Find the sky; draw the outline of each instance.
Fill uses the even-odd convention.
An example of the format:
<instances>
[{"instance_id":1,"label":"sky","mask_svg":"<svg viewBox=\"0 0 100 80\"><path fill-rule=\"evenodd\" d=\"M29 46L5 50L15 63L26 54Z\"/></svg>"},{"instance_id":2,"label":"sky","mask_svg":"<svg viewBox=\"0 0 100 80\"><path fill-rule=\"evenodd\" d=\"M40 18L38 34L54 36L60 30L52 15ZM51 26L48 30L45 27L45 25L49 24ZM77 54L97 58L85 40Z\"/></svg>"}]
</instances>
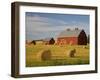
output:
<instances>
[{"instance_id":1,"label":"sky","mask_svg":"<svg viewBox=\"0 0 100 80\"><path fill-rule=\"evenodd\" d=\"M89 31L90 23L89 25L90 19L89 21L90 16L88 15L81 15L77 14L79 15L73 14L62 14L58 13L60 14L56 13L42 13L30 12L26 12L25 15L25 19L26 35L26 40L37 40L41 39L48 38L52 37L56 39L57 37L60 33L61 32L64 30L66 30L68 28L73 29L75 28L84 29L84 31L85 31L87 35L89 35Z\"/></svg>"}]
</instances>

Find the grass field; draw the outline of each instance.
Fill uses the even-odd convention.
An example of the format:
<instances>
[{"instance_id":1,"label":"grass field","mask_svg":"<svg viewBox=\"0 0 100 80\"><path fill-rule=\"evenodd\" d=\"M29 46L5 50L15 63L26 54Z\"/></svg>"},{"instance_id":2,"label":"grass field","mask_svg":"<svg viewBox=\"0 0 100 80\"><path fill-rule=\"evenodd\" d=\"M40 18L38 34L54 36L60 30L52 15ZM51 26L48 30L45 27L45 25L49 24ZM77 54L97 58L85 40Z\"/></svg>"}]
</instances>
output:
<instances>
[{"instance_id":1,"label":"grass field","mask_svg":"<svg viewBox=\"0 0 100 80\"><path fill-rule=\"evenodd\" d=\"M26 45L26 67L32 67L47 66L52 66L67 65L76 65L89 64L89 45L82 45L84 46L80 45L82 46L76 45L72 45L74 46L68 45L61 45L63 46L57 45ZM51 59L49 60L42 60L41 57L41 51L42 51L45 50L50 50L51 52ZM69 50L70 50L72 49L76 49L76 52L75 57L69 57L67 54Z\"/></svg>"}]
</instances>

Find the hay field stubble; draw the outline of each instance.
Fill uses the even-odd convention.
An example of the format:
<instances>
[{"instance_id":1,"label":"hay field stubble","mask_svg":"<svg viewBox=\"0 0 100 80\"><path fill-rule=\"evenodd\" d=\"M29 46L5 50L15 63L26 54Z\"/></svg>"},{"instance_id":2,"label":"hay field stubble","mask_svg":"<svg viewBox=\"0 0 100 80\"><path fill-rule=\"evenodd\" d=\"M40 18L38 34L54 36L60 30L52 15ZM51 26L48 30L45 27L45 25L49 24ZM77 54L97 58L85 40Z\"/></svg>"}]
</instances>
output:
<instances>
[{"instance_id":1,"label":"hay field stubble","mask_svg":"<svg viewBox=\"0 0 100 80\"><path fill-rule=\"evenodd\" d=\"M32 45L26 45L26 67L33 67L48 66L55 66L70 65L76 65L89 64L89 45L71 45L73 46L69 45L34 45L30 44ZM51 52L51 59L49 60L42 60L41 57L41 51L42 51L45 50L50 50ZM72 49L76 49L76 52L75 57L69 57L67 54L69 50L70 50ZM87 48L84 48L85 47Z\"/></svg>"}]
</instances>

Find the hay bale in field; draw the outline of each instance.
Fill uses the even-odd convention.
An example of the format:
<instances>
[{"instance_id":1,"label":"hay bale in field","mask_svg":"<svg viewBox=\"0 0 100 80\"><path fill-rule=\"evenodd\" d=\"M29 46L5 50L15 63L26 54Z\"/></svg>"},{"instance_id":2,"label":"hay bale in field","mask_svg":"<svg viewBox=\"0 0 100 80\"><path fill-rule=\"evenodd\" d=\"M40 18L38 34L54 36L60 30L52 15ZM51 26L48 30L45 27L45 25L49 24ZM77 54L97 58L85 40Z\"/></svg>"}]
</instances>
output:
<instances>
[{"instance_id":1,"label":"hay bale in field","mask_svg":"<svg viewBox=\"0 0 100 80\"><path fill-rule=\"evenodd\" d=\"M50 50L46 50L42 52L41 56L42 60L50 60L51 58L51 51Z\"/></svg>"},{"instance_id":2,"label":"hay bale in field","mask_svg":"<svg viewBox=\"0 0 100 80\"><path fill-rule=\"evenodd\" d=\"M69 57L75 57L76 51L76 49L72 49L67 52L69 53L67 53Z\"/></svg>"},{"instance_id":3,"label":"hay bale in field","mask_svg":"<svg viewBox=\"0 0 100 80\"><path fill-rule=\"evenodd\" d=\"M83 46L84 49L88 49L88 46Z\"/></svg>"},{"instance_id":4,"label":"hay bale in field","mask_svg":"<svg viewBox=\"0 0 100 80\"><path fill-rule=\"evenodd\" d=\"M39 52L39 54L38 52L36 57L38 61L42 61L49 60L51 59L51 55L52 55L50 50L43 50Z\"/></svg>"}]
</instances>

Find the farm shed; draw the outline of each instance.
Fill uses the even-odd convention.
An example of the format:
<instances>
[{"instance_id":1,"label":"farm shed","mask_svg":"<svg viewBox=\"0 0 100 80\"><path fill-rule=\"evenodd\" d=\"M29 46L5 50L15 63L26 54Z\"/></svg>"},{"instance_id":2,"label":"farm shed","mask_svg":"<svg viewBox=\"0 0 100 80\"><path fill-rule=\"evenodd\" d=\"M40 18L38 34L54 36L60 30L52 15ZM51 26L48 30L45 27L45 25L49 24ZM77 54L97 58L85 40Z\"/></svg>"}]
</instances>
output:
<instances>
[{"instance_id":1,"label":"farm shed","mask_svg":"<svg viewBox=\"0 0 100 80\"><path fill-rule=\"evenodd\" d=\"M64 45L64 44L77 45L87 45L87 38L86 34L84 30L81 30L77 28L76 28L72 30L70 29L66 29L66 30L61 32L58 37L57 40L57 44Z\"/></svg>"},{"instance_id":2,"label":"farm shed","mask_svg":"<svg viewBox=\"0 0 100 80\"><path fill-rule=\"evenodd\" d=\"M50 44L54 44L55 42L56 41L52 38L44 38L46 39L34 40L30 41L29 44L39 45L42 44L46 44L44 45Z\"/></svg>"},{"instance_id":3,"label":"farm shed","mask_svg":"<svg viewBox=\"0 0 100 80\"><path fill-rule=\"evenodd\" d=\"M38 44L43 44L43 40L34 40L30 42L32 43L31 44L37 45Z\"/></svg>"},{"instance_id":4,"label":"farm shed","mask_svg":"<svg viewBox=\"0 0 100 80\"><path fill-rule=\"evenodd\" d=\"M36 45L36 41L34 40L29 43L32 44Z\"/></svg>"},{"instance_id":5,"label":"farm shed","mask_svg":"<svg viewBox=\"0 0 100 80\"><path fill-rule=\"evenodd\" d=\"M43 40L35 40L36 44L43 44Z\"/></svg>"},{"instance_id":6,"label":"farm shed","mask_svg":"<svg viewBox=\"0 0 100 80\"><path fill-rule=\"evenodd\" d=\"M29 44L35 44L35 41L33 40L26 40L26 42L24 43Z\"/></svg>"},{"instance_id":7,"label":"farm shed","mask_svg":"<svg viewBox=\"0 0 100 80\"><path fill-rule=\"evenodd\" d=\"M55 42L54 38L45 38L44 40L43 38L43 43L47 45L48 44L54 44Z\"/></svg>"}]
</instances>

